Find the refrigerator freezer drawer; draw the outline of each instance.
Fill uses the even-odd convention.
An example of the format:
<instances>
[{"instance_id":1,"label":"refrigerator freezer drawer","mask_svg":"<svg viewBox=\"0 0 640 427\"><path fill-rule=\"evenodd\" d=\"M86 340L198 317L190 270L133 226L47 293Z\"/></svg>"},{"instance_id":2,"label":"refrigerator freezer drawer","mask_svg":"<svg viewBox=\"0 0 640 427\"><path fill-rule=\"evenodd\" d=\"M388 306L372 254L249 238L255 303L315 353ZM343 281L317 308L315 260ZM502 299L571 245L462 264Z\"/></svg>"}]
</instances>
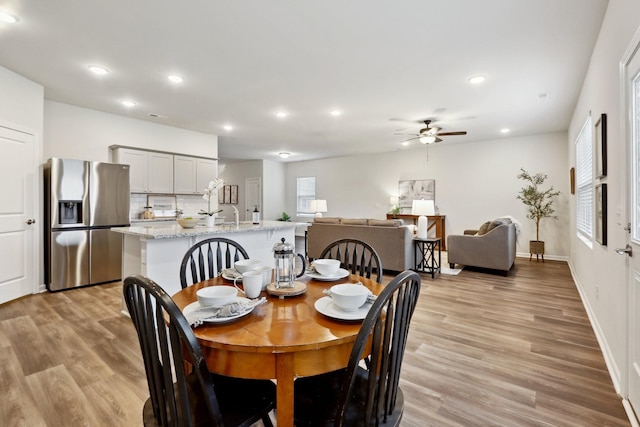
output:
<instances>
[{"instance_id":1,"label":"refrigerator freezer drawer","mask_svg":"<svg viewBox=\"0 0 640 427\"><path fill-rule=\"evenodd\" d=\"M90 231L91 250L90 253L90 278L91 284L97 284L121 280L122 276L122 263L123 235L112 231L108 229L95 229Z\"/></svg>"},{"instance_id":2,"label":"refrigerator freezer drawer","mask_svg":"<svg viewBox=\"0 0 640 427\"><path fill-rule=\"evenodd\" d=\"M49 290L54 291L86 285L90 284L89 277L89 232L86 230L66 230L51 232L50 277Z\"/></svg>"}]
</instances>

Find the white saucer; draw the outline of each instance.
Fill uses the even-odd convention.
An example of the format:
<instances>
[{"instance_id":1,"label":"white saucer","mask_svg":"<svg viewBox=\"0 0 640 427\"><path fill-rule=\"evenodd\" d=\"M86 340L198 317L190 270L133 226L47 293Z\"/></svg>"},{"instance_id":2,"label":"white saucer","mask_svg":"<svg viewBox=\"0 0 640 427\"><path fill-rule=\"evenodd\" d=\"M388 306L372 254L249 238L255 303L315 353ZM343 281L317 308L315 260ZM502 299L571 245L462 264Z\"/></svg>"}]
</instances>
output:
<instances>
[{"instance_id":1,"label":"white saucer","mask_svg":"<svg viewBox=\"0 0 640 427\"><path fill-rule=\"evenodd\" d=\"M209 318L203 319L203 323L225 323L242 317L247 315L252 312L255 306L253 306L246 311L232 316L220 318ZM200 309L201 307L200 302L196 301L185 307L182 311L185 316L193 311ZM238 297L238 301L246 303L250 301L249 299L242 297Z\"/></svg>"},{"instance_id":2,"label":"white saucer","mask_svg":"<svg viewBox=\"0 0 640 427\"><path fill-rule=\"evenodd\" d=\"M232 282L234 281L234 277L228 275L224 272L222 272L221 275L223 278ZM242 282L242 278L241 276L236 279L236 282Z\"/></svg>"},{"instance_id":3,"label":"white saucer","mask_svg":"<svg viewBox=\"0 0 640 427\"><path fill-rule=\"evenodd\" d=\"M341 268L333 275L331 276L326 275L322 275L318 273L314 272L308 272L305 274L315 280L326 281L333 281L341 279L350 275L348 270Z\"/></svg>"},{"instance_id":4,"label":"white saucer","mask_svg":"<svg viewBox=\"0 0 640 427\"><path fill-rule=\"evenodd\" d=\"M365 303L364 305L353 311L344 311L334 304L331 297L328 296L318 299L314 304L315 309L322 314L329 317L341 320L363 320L367 314L372 305L371 303Z\"/></svg>"}]
</instances>

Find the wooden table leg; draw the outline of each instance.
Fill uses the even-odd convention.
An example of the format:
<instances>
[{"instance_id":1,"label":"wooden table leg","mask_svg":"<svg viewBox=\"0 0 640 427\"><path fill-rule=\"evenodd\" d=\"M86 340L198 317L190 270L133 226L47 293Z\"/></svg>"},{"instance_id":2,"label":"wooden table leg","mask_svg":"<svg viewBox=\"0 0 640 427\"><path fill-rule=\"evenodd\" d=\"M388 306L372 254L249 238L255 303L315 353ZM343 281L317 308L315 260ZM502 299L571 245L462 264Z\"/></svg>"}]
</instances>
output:
<instances>
[{"instance_id":1,"label":"wooden table leg","mask_svg":"<svg viewBox=\"0 0 640 427\"><path fill-rule=\"evenodd\" d=\"M293 427L294 413L294 384L293 353L282 353L276 355L277 402L277 427Z\"/></svg>"}]
</instances>

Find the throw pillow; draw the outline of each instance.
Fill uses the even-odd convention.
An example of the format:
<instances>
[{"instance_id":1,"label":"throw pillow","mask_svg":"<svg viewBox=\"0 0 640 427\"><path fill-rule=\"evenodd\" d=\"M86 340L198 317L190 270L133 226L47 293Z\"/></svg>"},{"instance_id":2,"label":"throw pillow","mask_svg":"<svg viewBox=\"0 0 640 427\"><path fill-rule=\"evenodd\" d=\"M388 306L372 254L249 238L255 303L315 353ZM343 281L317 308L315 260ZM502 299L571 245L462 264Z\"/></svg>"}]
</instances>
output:
<instances>
[{"instance_id":1,"label":"throw pillow","mask_svg":"<svg viewBox=\"0 0 640 427\"><path fill-rule=\"evenodd\" d=\"M507 225L511 223L512 222L508 219L504 218L500 218L491 222L487 230L487 232L488 232L501 225Z\"/></svg>"},{"instance_id":2,"label":"throw pillow","mask_svg":"<svg viewBox=\"0 0 640 427\"><path fill-rule=\"evenodd\" d=\"M356 219L342 218L342 219L341 223L344 225L367 225L367 219Z\"/></svg>"},{"instance_id":3,"label":"throw pillow","mask_svg":"<svg viewBox=\"0 0 640 427\"><path fill-rule=\"evenodd\" d=\"M337 217L315 217L314 219L314 223L318 223L335 224L340 224L341 218Z\"/></svg>"},{"instance_id":4,"label":"throw pillow","mask_svg":"<svg viewBox=\"0 0 640 427\"><path fill-rule=\"evenodd\" d=\"M486 234L489 230L489 227L491 223L490 221L487 221L480 226L476 235L482 235Z\"/></svg>"}]
</instances>

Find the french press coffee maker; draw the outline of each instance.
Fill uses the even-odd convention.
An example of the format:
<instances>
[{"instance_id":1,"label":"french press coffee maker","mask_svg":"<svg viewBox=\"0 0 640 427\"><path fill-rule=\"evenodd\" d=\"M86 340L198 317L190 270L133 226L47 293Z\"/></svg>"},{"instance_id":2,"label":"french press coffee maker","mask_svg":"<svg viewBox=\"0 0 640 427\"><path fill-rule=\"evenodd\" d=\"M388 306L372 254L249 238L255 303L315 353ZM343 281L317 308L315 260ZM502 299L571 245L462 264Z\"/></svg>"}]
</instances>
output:
<instances>
[{"instance_id":1,"label":"french press coffee maker","mask_svg":"<svg viewBox=\"0 0 640 427\"><path fill-rule=\"evenodd\" d=\"M281 238L281 243L276 243L273 248L275 261L275 285L277 289L286 288L291 288L295 287L295 279L302 276L306 270L306 266L304 258L301 254L295 254L293 245L289 243L285 242L285 238ZM300 274L296 275L295 270L295 260L296 256L300 258L302 262L302 268Z\"/></svg>"}]
</instances>

